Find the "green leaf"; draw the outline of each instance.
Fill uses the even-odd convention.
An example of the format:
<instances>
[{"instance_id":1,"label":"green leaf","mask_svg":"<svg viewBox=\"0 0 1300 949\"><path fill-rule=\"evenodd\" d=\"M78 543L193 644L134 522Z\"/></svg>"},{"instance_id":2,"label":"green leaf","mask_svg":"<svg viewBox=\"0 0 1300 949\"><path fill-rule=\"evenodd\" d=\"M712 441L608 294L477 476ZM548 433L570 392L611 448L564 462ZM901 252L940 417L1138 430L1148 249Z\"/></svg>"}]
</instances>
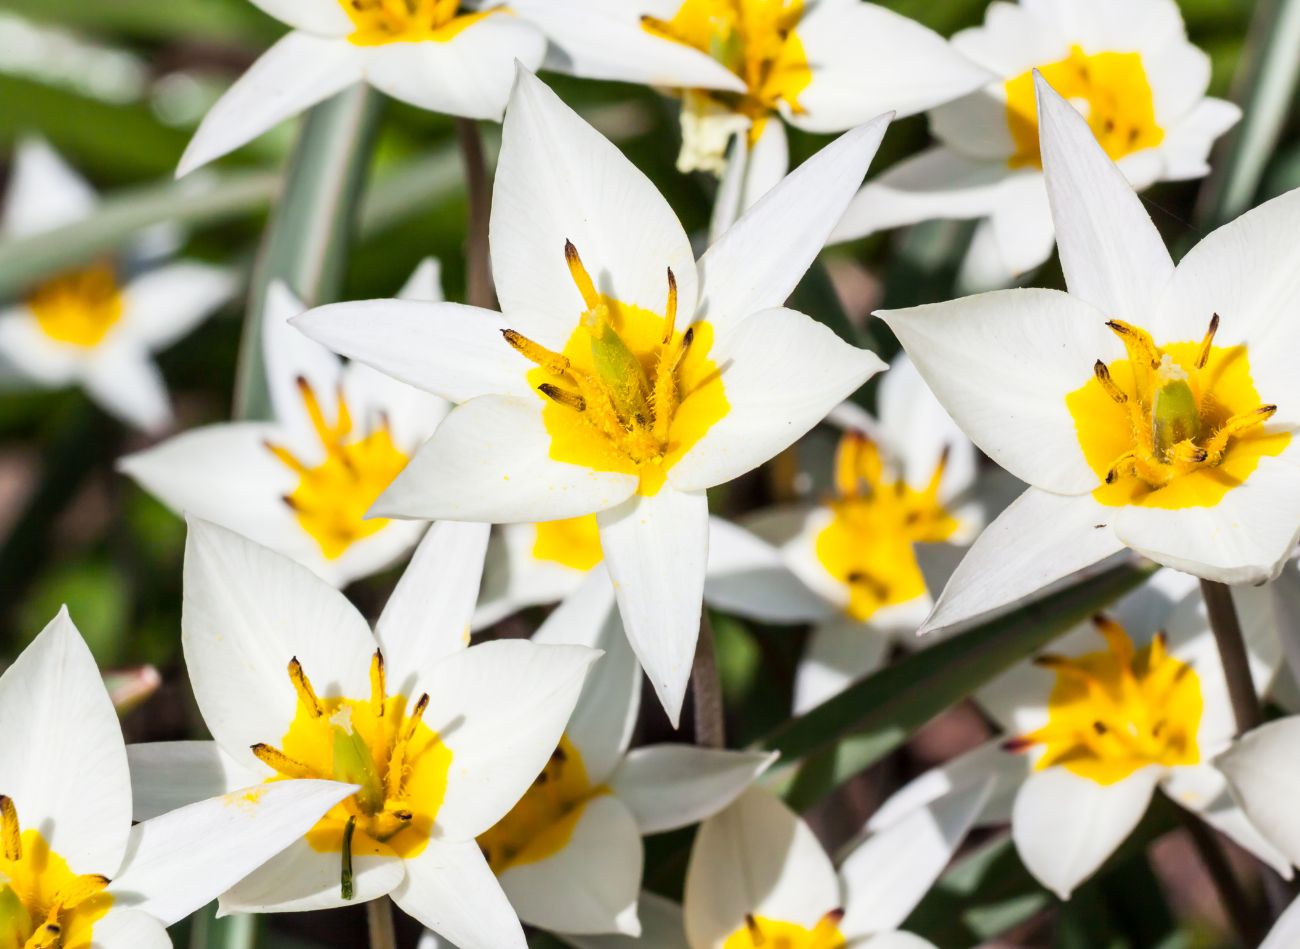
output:
<instances>
[{"instance_id":1,"label":"green leaf","mask_svg":"<svg viewBox=\"0 0 1300 949\"><path fill-rule=\"evenodd\" d=\"M839 784L898 747L921 726L987 682L1148 578L1156 568L1125 563L1082 578L1009 614L991 620L925 650L913 654L858 683L819 706L777 728L760 745L779 752L783 760L808 759L786 795L797 811L806 809Z\"/></svg>"},{"instance_id":2,"label":"green leaf","mask_svg":"<svg viewBox=\"0 0 1300 949\"><path fill-rule=\"evenodd\" d=\"M218 904L214 903L194 914L189 944L190 949L253 949L257 942L257 937L260 926L259 917L255 915L236 914L218 918L215 911Z\"/></svg>"},{"instance_id":3,"label":"green leaf","mask_svg":"<svg viewBox=\"0 0 1300 949\"><path fill-rule=\"evenodd\" d=\"M209 44L220 42L266 41L277 36L277 23L242 0L188 0L182 3L160 3L155 0L113 0L106 2L87 3L82 0L5 0L5 11L61 27L112 33L142 39L191 39Z\"/></svg>"}]
</instances>

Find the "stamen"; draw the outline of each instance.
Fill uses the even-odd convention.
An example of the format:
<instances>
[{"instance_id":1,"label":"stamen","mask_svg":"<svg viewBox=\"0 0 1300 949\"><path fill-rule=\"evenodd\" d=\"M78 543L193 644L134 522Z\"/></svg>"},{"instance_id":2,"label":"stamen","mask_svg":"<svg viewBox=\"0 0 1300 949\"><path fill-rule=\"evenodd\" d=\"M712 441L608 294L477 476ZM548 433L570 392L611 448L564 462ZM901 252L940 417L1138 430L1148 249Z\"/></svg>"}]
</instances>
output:
<instances>
[{"instance_id":1,"label":"stamen","mask_svg":"<svg viewBox=\"0 0 1300 949\"><path fill-rule=\"evenodd\" d=\"M568 372L570 368L569 360L561 354L554 353L511 329L502 329L502 334L506 341L526 358L545 369L553 375L561 376Z\"/></svg>"},{"instance_id":2,"label":"stamen","mask_svg":"<svg viewBox=\"0 0 1300 949\"><path fill-rule=\"evenodd\" d=\"M21 860L22 856L21 831L15 804L11 798L0 794L0 843L2 843L4 856L7 861L14 862Z\"/></svg>"},{"instance_id":3,"label":"stamen","mask_svg":"<svg viewBox=\"0 0 1300 949\"><path fill-rule=\"evenodd\" d=\"M877 599L884 600L889 596L889 586L865 571L859 571L850 572L846 578L850 585L866 587Z\"/></svg>"},{"instance_id":4,"label":"stamen","mask_svg":"<svg viewBox=\"0 0 1300 949\"><path fill-rule=\"evenodd\" d=\"M1121 666L1126 669L1130 667L1134 654L1133 644L1124 627L1111 618L1101 614L1093 615L1092 622L1098 631L1106 641L1110 649Z\"/></svg>"},{"instance_id":5,"label":"stamen","mask_svg":"<svg viewBox=\"0 0 1300 949\"><path fill-rule=\"evenodd\" d=\"M324 413L316 396L308 380L303 376L297 376L296 384L312 424L322 442L329 442L332 433L331 429L324 417Z\"/></svg>"},{"instance_id":6,"label":"stamen","mask_svg":"<svg viewBox=\"0 0 1300 949\"><path fill-rule=\"evenodd\" d=\"M1218 460L1226 449L1228 441L1233 437L1265 423L1277 412L1278 406L1274 404L1260 406L1253 410L1231 417L1205 442L1204 447L1211 459Z\"/></svg>"},{"instance_id":7,"label":"stamen","mask_svg":"<svg viewBox=\"0 0 1300 949\"><path fill-rule=\"evenodd\" d=\"M264 743L259 743L251 746L251 751L257 758L283 776L296 779L313 778L317 777L308 766L288 756L278 749Z\"/></svg>"},{"instance_id":8,"label":"stamen","mask_svg":"<svg viewBox=\"0 0 1300 949\"><path fill-rule=\"evenodd\" d=\"M859 431L849 431L841 438L836 452L834 466L834 482L837 494L842 498L851 498L859 493L860 456L865 446L866 436Z\"/></svg>"},{"instance_id":9,"label":"stamen","mask_svg":"<svg viewBox=\"0 0 1300 949\"><path fill-rule=\"evenodd\" d=\"M24 945L24 949L61 949L63 928L56 922L47 922L38 929Z\"/></svg>"},{"instance_id":10,"label":"stamen","mask_svg":"<svg viewBox=\"0 0 1300 949\"><path fill-rule=\"evenodd\" d=\"M408 750L430 701L429 693L424 693L417 702L401 734L395 744L389 760L389 768L385 780L385 785L388 797L400 799L402 796Z\"/></svg>"},{"instance_id":11,"label":"stamen","mask_svg":"<svg viewBox=\"0 0 1300 949\"><path fill-rule=\"evenodd\" d=\"M1138 366L1145 362L1152 370L1160 364L1160 354L1151 336L1143 330L1125 322L1117 320L1107 321L1106 326L1121 338L1132 361Z\"/></svg>"},{"instance_id":12,"label":"stamen","mask_svg":"<svg viewBox=\"0 0 1300 949\"><path fill-rule=\"evenodd\" d=\"M268 440L263 442L264 447L275 456L278 460L292 471L300 476L308 474L311 469L305 465L293 454L286 448L274 444Z\"/></svg>"},{"instance_id":13,"label":"stamen","mask_svg":"<svg viewBox=\"0 0 1300 949\"><path fill-rule=\"evenodd\" d=\"M356 827L357 819L355 815L350 817L345 825L342 838L341 897L345 900L351 901L354 896L354 882L352 850L353 839Z\"/></svg>"},{"instance_id":14,"label":"stamen","mask_svg":"<svg viewBox=\"0 0 1300 949\"><path fill-rule=\"evenodd\" d=\"M583 264L576 247L570 240L565 241L565 257L572 277L581 295L588 310L593 310L601 305L601 298L595 287L592 279Z\"/></svg>"},{"instance_id":15,"label":"stamen","mask_svg":"<svg viewBox=\"0 0 1300 949\"><path fill-rule=\"evenodd\" d=\"M1128 401L1128 397L1113 380L1108 368L1104 362L1097 360L1094 365L1094 373L1098 381L1109 396L1118 404L1124 404Z\"/></svg>"},{"instance_id":16,"label":"stamen","mask_svg":"<svg viewBox=\"0 0 1300 949\"><path fill-rule=\"evenodd\" d=\"M665 326L662 341L664 345L670 343L675 333L675 326L678 303L678 290L675 276L670 266L667 270L668 292L665 316Z\"/></svg>"},{"instance_id":17,"label":"stamen","mask_svg":"<svg viewBox=\"0 0 1300 949\"><path fill-rule=\"evenodd\" d=\"M844 909L835 909L826 913L817 923L811 933L807 949L830 949L840 944L840 934L838 928L845 915Z\"/></svg>"},{"instance_id":18,"label":"stamen","mask_svg":"<svg viewBox=\"0 0 1300 949\"><path fill-rule=\"evenodd\" d=\"M1196 369L1203 369L1206 365L1210 356L1214 339L1220 324L1220 316L1216 312L1212 317L1206 334L1201 345L1201 349L1196 362Z\"/></svg>"},{"instance_id":19,"label":"stamen","mask_svg":"<svg viewBox=\"0 0 1300 949\"><path fill-rule=\"evenodd\" d=\"M754 915L752 914L745 914L745 921L748 930L752 944L756 947L764 946L766 942L764 935Z\"/></svg>"},{"instance_id":20,"label":"stamen","mask_svg":"<svg viewBox=\"0 0 1300 949\"><path fill-rule=\"evenodd\" d=\"M325 712L298 659L293 656L288 665L288 673L300 701L312 713L313 717L320 718Z\"/></svg>"},{"instance_id":21,"label":"stamen","mask_svg":"<svg viewBox=\"0 0 1300 949\"><path fill-rule=\"evenodd\" d=\"M586 401L581 395L567 391L549 383L544 383L538 386L539 391L556 403L579 412L586 411Z\"/></svg>"},{"instance_id":22,"label":"stamen","mask_svg":"<svg viewBox=\"0 0 1300 949\"><path fill-rule=\"evenodd\" d=\"M102 892L111 882L108 877L100 875L85 875L76 878L70 887L59 893L55 898L54 910L72 910L86 901Z\"/></svg>"},{"instance_id":23,"label":"stamen","mask_svg":"<svg viewBox=\"0 0 1300 949\"><path fill-rule=\"evenodd\" d=\"M939 459L924 492L927 498L933 499L937 498L942 480L946 472L950 457L952 448L951 444L944 444ZM899 484L904 484L903 480L900 478Z\"/></svg>"},{"instance_id":24,"label":"stamen","mask_svg":"<svg viewBox=\"0 0 1300 949\"><path fill-rule=\"evenodd\" d=\"M371 692L371 704L377 717L384 717L387 696L386 691L386 668L381 649L376 651L372 659L370 672Z\"/></svg>"}]
</instances>

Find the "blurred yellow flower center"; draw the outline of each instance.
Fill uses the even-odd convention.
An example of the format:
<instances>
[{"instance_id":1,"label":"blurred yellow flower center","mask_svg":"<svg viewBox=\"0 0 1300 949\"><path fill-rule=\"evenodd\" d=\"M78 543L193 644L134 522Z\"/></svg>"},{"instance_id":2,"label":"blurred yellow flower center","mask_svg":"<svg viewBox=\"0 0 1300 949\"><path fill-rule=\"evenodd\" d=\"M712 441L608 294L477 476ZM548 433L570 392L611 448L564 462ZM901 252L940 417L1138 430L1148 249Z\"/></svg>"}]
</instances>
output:
<instances>
[{"instance_id":1,"label":"blurred yellow flower center","mask_svg":"<svg viewBox=\"0 0 1300 949\"><path fill-rule=\"evenodd\" d=\"M1076 44L1064 60L1036 67L1049 84L1063 97L1080 107L1095 136L1112 160L1117 161L1132 153L1160 145L1166 134L1156 121L1153 92L1140 54L1135 52L1106 52L1088 55ZM1005 82L1008 127L1016 149L1008 164L1014 168L1042 168L1039 140L1037 107L1033 76L1031 69Z\"/></svg>"},{"instance_id":2,"label":"blurred yellow flower center","mask_svg":"<svg viewBox=\"0 0 1300 949\"><path fill-rule=\"evenodd\" d=\"M1233 488L1246 482L1263 457L1280 455L1290 442L1291 434L1264 431L1263 427L1278 407L1263 403L1252 381L1247 346L1218 347L1213 344L1220 320L1216 314L1201 342L1184 342L1158 347L1147 332L1118 320L1107 324L1125 343L1128 357L1106 364L1097 360L1091 380L1065 397L1085 458L1103 482L1093 497L1109 506L1137 505L1167 509L1214 506Z\"/></svg>"},{"instance_id":3,"label":"blurred yellow flower center","mask_svg":"<svg viewBox=\"0 0 1300 949\"><path fill-rule=\"evenodd\" d=\"M307 834L307 842L318 852L342 854L342 896L352 898L352 856L385 855L411 859L425 849L446 793L453 752L422 719L430 698L425 694L409 710L406 696L387 694L383 656L377 651L370 666L371 694L365 699L319 697L295 657L287 669L298 699L295 716L278 748L264 743L253 746L254 754L284 779L316 778L360 785L360 791L334 807Z\"/></svg>"},{"instance_id":4,"label":"blurred yellow flower center","mask_svg":"<svg viewBox=\"0 0 1300 949\"><path fill-rule=\"evenodd\" d=\"M680 333L676 326L677 290L674 276L669 269L665 316L599 294L571 242L566 244L566 259L586 308L561 353L554 352L510 329L502 332L507 342L538 367L528 373L529 382L544 400L543 421L551 440L549 455L552 459L597 470L638 475L641 494L654 495L663 486L667 472L729 409L719 369L709 357L714 335L710 323L698 320Z\"/></svg>"},{"instance_id":5,"label":"blurred yellow flower center","mask_svg":"<svg viewBox=\"0 0 1300 949\"><path fill-rule=\"evenodd\" d=\"M480 848L492 869L498 875L511 867L534 863L554 855L568 844L588 802L609 791L605 786L592 787L584 763L576 746L564 735L545 767L528 790L507 815L477 839Z\"/></svg>"},{"instance_id":6,"label":"blurred yellow flower center","mask_svg":"<svg viewBox=\"0 0 1300 949\"><path fill-rule=\"evenodd\" d=\"M1057 765L1103 785L1114 784L1147 765L1175 766L1196 764L1200 760L1197 739L1203 704L1199 678L1191 666L1167 654L1164 634L1157 634L1149 644L1138 651L1122 626L1102 616L1094 620L1108 648L1070 658L1053 655L1040 656L1035 663L1056 673L1056 683L1049 698L1049 720L1042 728L1006 743L1009 750L1020 751L1036 745L1046 746L1035 767L1040 770Z\"/></svg>"},{"instance_id":7,"label":"blurred yellow flower center","mask_svg":"<svg viewBox=\"0 0 1300 949\"><path fill-rule=\"evenodd\" d=\"M112 267L107 264L98 264L54 277L36 288L27 299L27 305L44 334L55 341L85 348L92 348L100 344L115 325L121 320L124 310L123 298Z\"/></svg>"},{"instance_id":8,"label":"blurred yellow flower center","mask_svg":"<svg viewBox=\"0 0 1300 949\"><path fill-rule=\"evenodd\" d=\"M300 478L298 486L282 499L293 511L300 525L317 543L325 557L332 560L342 556L354 543L378 533L390 523L386 518L365 519L365 515L374 502L404 468L409 459L394 443L387 419L381 417L376 427L364 436L354 432L352 417L341 390L337 397L337 420L332 424L327 421L318 398L305 379L299 378L298 385L303 402L324 453L324 459L312 465L304 462L286 447L267 442L266 448Z\"/></svg>"},{"instance_id":9,"label":"blurred yellow flower center","mask_svg":"<svg viewBox=\"0 0 1300 949\"><path fill-rule=\"evenodd\" d=\"M816 556L826 570L849 590L848 612L855 620L866 621L882 608L908 602L926 593L926 585L915 554L915 543L940 543L950 538L960 525L939 502L939 492L947 462L946 452L941 457L926 487L918 490L909 485L901 473L889 474L876 444L859 432L845 434L837 450L835 469L836 497L827 503L834 517L815 539Z\"/></svg>"},{"instance_id":10,"label":"blurred yellow flower center","mask_svg":"<svg viewBox=\"0 0 1300 949\"><path fill-rule=\"evenodd\" d=\"M555 563L584 572L592 569L604 559L595 514L581 517L535 524L536 535L532 550L533 559Z\"/></svg>"},{"instance_id":11,"label":"blurred yellow flower center","mask_svg":"<svg viewBox=\"0 0 1300 949\"><path fill-rule=\"evenodd\" d=\"M354 44L360 46L375 46L401 42L405 43L431 41L446 42L470 26L497 11L488 11L460 14L460 0L338 0L354 26L354 31L348 38Z\"/></svg>"},{"instance_id":12,"label":"blurred yellow flower center","mask_svg":"<svg viewBox=\"0 0 1300 949\"><path fill-rule=\"evenodd\" d=\"M746 915L745 925L733 932L723 944L723 949L840 949L847 944L838 927L844 915L842 910L834 910L821 918L810 930L798 924L752 915Z\"/></svg>"},{"instance_id":13,"label":"blurred yellow flower center","mask_svg":"<svg viewBox=\"0 0 1300 949\"><path fill-rule=\"evenodd\" d=\"M104 891L110 881L100 875L76 875L61 856L54 852L37 829L21 830L15 804L9 797L0 797L0 949L90 949L94 925L107 914L113 903L113 896Z\"/></svg>"}]
</instances>

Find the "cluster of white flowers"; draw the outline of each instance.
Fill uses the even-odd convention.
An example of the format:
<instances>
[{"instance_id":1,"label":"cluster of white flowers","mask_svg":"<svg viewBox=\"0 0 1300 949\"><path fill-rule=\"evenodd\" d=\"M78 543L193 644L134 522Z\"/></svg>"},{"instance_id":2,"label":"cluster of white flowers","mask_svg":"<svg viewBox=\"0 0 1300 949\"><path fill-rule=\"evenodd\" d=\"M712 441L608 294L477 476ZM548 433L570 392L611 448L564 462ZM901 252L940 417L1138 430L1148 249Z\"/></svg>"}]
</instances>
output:
<instances>
[{"instance_id":1,"label":"cluster of white flowers","mask_svg":"<svg viewBox=\"0 0 1300 949\"><path fill-rule=\"evenodd\" d=\"M1207 174L1210 145L1239 118L1235 106L1205 97L1210 70L1170 0L1026 0L992 3L984 24L949 40L864 0L253 0L292 28L211 109L180 164L185 175L359 81L422 109L503 122L488 233L499 312L443 300L437 262L425 261L396 298L307 308L281 283L267 297L261 342L274 418L188 430L121 460L119 469L188 520L181 638L192 690L212 741L126 745L93 659L65 613L0 677L0 949L135 949L170 945L163 928L217 897L225 913L312 911L387 897L429 929L430 945L522 949L528 924L581 947L675 949L916 949L930 943L898 930L976 825L1007 825L1026 868L1065 900L1134 830L1156 787L1289 878L1300 857L1296 718L1242 736L1200 583L1232 584L1254 690L1265 694L1281 669L1299 581L1289 562L1300 539L1300 278L1300 191L1278 197L1208 236L1176 266L1134 189ZM873 815L864 841L836 864L775 791L776 755L678 744L632 747L644 673L674 728L683 712L706 604L728 614L814 629L796 676L793 714L811 711L906 650L955 634L1127 550L1170 569L975 694L1000 737L910 782ZM157 264L177 235L153 233L133 257L54 277L0 317L0 370L39 386L78 384L123 421L156 433L171 422L165 385L148 354L177 340L236 291L233 273L200 263ZM905 350L889 364L785 303L826 244L934 217L981 220L964 271L970 288L1003 288L1059 251L1068 290L998 289L942 304L878 313ZM653 182L532 73L539 68L654 85L681 99L682 168L719 177L708 247L701 255ZM778 457L827 420L839 436L826 496L752 512L737 523L710 515L708 493ZM41 141L20 145L2 227L9 236L56 228L93 213L96 197ZM680 905L643 891L644 837L699 823ZM862 184L894 114L928 112L938 145ZM409 564L373 629L339 589L409 557ZM529 641L471 642L473 635L526 608L559 603ZM790 172L785 124L838 137ZM1008 507L980 451L1028 486ZM880 372L875 417L846 401ZM1300 938L1300 908L1279 923L1275 946Z\"/></svg>"}]
</instances>

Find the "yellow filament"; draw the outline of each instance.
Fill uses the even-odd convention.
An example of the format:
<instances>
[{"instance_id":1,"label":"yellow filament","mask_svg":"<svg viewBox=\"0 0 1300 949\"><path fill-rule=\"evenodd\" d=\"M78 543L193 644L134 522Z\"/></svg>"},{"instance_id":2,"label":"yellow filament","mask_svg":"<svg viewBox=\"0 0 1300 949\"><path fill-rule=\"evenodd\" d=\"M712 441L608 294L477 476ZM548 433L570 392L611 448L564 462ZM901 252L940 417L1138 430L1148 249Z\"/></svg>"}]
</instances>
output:
<instances>
[{"instance_id":1,"label":"yellow filament","mask_svg":"<svg viewBox=\"0 0 1300 949\"><path fill-rule=\"evenodd\" d=\"M21 831L15 804L12 799L6 796L0 795L0 837L3 843L3 854L5 859L9 861L19 861L22 857Z\"/></svg>"},{"instance_id":2,"label":"yellow filament","mask_svg":"<svg viewBox=\"0 0 1300 949\"><path fill-rule=\"evenodd\" d=\"M354 25L354 32L347 38L356 46L378 46L394 43L447 42L488 16L503 11L495 10L460 14L460 0L339 0L340 5Z\"/></svg>"},{"instance_id":3,"label":"yellow filament","mask_svg":"<svg viewBox=\"0 0 1300 949\"><path fill-rule=\"evenodd\" d=\"M321 717L323 711L318 698L298 659L294 656L288 665L288 674L297 694L300 703L315 717Z\"/></svg>"},{"instance_id":4,"label":"yellow filament","mask_svg":"<svg viewBox=\"0 0 1300 949\"><path fill-rule=\"evenodd\" d=\"M842 949L847 943L839 928L844 915L843 910L834 910L825 914L809 929L797 923L746 914L743 924L724 941L722 949Z\"/></svg>"}]
</instances>

